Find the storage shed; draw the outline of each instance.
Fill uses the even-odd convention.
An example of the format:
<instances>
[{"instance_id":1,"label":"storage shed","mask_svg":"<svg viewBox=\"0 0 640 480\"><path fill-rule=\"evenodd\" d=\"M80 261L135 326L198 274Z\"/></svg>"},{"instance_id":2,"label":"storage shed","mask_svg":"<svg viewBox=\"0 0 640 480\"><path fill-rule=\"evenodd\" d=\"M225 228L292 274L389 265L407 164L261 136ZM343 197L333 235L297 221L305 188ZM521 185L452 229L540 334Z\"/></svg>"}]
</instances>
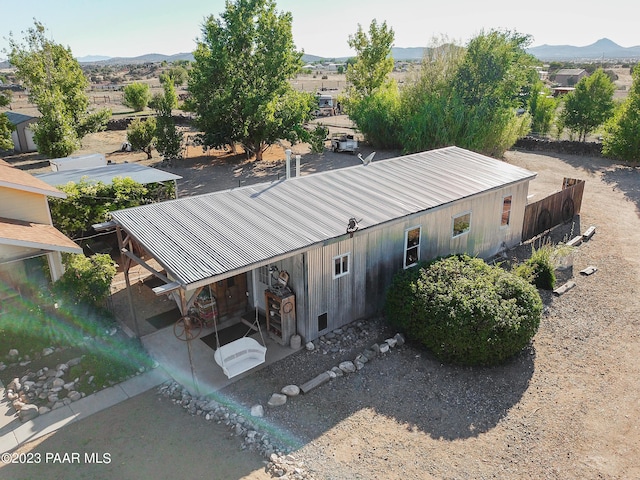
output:
<instances>
[{"instance_id":1,"label":"storage shed","mask_svg":"<svg viewBox=\"0 0 640 480\"><path fill-rule=\"evenodd\" d=\"M11 133L14 146L14 150L20 153L24 153L37 151L37 146L33 137L33 131L30 127L31 124L36 122L39 118L11 111L6 111L5 114L11 124L15 126L15 130Z\"/></svg>"},{"instance_id":2,"label":"storage shed","mask_svg":"<svg viewBox=\"0 0 640 480\"><path fill-rule=\"evenodd\" d=\"M152 272L166 284L153 289L158 294L171 294L184 315L202 289L209 286L216 295L221 317L239 315L247 310L258 308L266 313L267 321L282 314L281 307L289 305L295 312L287 312L294 326L270 333L295 332L308 341L359 318L371 316L381 309L385 292L395 273L420 261L459 252L488 258L503 248L520 243L529 182L536 173L454 146L352 167L132 208L112 213L126 258L151 269L145 259L153 257L164 270ZM273 302L267 291L273 292L274 272L286 272L296 302Z\"/></svg>"}]
</instances>

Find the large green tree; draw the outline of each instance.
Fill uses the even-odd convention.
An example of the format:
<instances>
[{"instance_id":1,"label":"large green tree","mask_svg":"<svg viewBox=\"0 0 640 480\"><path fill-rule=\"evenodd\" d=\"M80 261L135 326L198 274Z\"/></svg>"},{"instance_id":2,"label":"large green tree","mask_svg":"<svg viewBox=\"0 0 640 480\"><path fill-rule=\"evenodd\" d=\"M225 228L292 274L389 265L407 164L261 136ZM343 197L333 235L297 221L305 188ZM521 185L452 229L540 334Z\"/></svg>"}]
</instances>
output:
<instances>
[{"instance_id":1,"label":"large green tree","mask_svg":"<svg viewBox=\"0 0 640 480\"><path fill-rule=\"evenodd\" d=\"M592 75L582 78L576 85L574 90L565 96L564 107L560 115L562 125L577 133L580 141L585 141L587 135L594 131L612 116L614 109L613 95L615 90L615 86L608 75L600 67Z\"/></svg>"},{"instance_id":2,"label":"large green tree","mask_svg":"<svg viewBox=\"0 0 640 480\"><path fill-rule=\"evenodd\" d=\"M368 34L359 24L356 34L349 36L348 45L356 51L356 57L349 63L346 74L347 85L346 96L343 102L347 112L367 141L377 148L400 148L398 136L400 120L400 97L397 84L389 76L395 64L390 51L394 40L394 32L384 21L380 26L374 18L369 27Z\"/></svg>"},{"instance_id":3,"label":"large green tree","mask_svg":"<svg viewBox=\"0 0 640 480\"><path fill-rule=\"evenodd\" d=\"M374 18L370 24L367 34L359 23L356 34L349 36L348 45L356 51L355 61L347 67L346 78L348 85L347 92L350 99L357 101L370 95L384 84L389 82L389 75L393 70L394 62L391 52L395 35L393 30L384 21L380 26Z\"/></svg>"},{"instance_id":4,"label":"large green tree","mask_svg":"<svg viewBox=\"0 0 640 480\"><path fill-rule=\"evenodd\" d=\"M15 127L10 123L8 117L4 113L0 113L0 150L8 150L13 149L13 143L12 139L11 134ZM5 107L9 106L11 98L10 96L10 92L0 92L0 107Z\"/></svg>"},{"instance_id":5,"label":"large green tree","mask_svg":"<svg viewBox=\"0 0 640 480\"><path fill-rule=\"evenodd\" d=\"M135 82L124 87L123 94L123 104L131 108L137 112L143 111L147 106L151 99L151 95L149 85L145 83Z\"/></svg>"},{"instance_id":6,"label":"large green tree","mask_svg":"<svg viewBox=\"0 0 640 480\"><path fill-rule=\"evenodd\" d=\"M405 151L418 151L450 145L455 145L491 155L500 156L520 137L527 133L530 125L530 118L525 109L527 95L537 77L533 66L535 59L526 53L525 49L529 42L529 37L506 31L491 31L481 33L470 41L465 49L446 43L429 49L417 79L402 91L403 103L402 145Z\"/></svg>"},{"instance_id":7,"label":"large green tree","mask_svg":"<svg viewBox=\"0 0 640 480\"><path fill-rule=\"evenodd\" d=\"M173 81L169 77L165 77L163 83L163 94L156 94L152 100L151 105L157 112L155 138L156 136L156 148L161 155L166 159L173 159L181 157L182 141L182 137L175 124L172 114L172 110L178 106L177 97Z\"/></svg>"},{"instance_id":8,"label":"large green tree","mask_svg":"<svg viewBox=\"0 0 640 480\"><path fill-rule=\"evenodd\" d=\"M28 29L25 35L26 44L20 44L11 35L9 39L9 61L16 69L16 75L29 91L29 100L36 105L42 116L34 126L34 139L40 152L51 157L64 157L81 147L81 138L88 133L103 128L110 114L108 110L89 113L89 100L85 90L89 84L70 49L54 42L45 36L45 27L35 20L34 27Z\"/></svg>"},{"instance_id":9,"label":"large green tree","mask_svg":"<svg viewBox=\"0 0 640 480\"><path fill-rule=\"evenodd\" d=\"M640 161L640 64L634 68L632 75L632 86L626 99L616 111L611 120L606 123L605 128L605 134L603 140L603 154L612 157L632 161Z\"/></svg>"},{"instance_id":10,"label":"large green tree","mask_svg":"<svg viewBox=\"0 0 640 480\"><path fill-rule=\"evenodd\" d=\"M238 0L226 2L226 8L219 18L210 15L203 25L201 38L194 53L194 64L189 76L188 87L190 95L187 107L196 113L196 122L203 133L201 142L207 146L241 143L248 155L254 155L260 160L265 149L271 144L281 139L295 142L307 135L302 125L310 119L315 100L312 95L294 91L289 81L301 68L301 53L295 50L292 33L292 14L277 12L274 0Z\"/></svg>"}]
</instances>

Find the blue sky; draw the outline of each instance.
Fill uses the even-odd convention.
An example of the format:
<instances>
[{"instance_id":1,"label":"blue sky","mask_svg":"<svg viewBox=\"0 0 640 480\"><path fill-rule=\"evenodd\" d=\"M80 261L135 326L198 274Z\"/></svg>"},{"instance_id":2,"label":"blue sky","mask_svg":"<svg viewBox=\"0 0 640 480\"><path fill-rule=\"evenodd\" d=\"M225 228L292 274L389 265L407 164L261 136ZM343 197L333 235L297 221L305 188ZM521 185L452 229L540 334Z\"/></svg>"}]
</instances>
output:
<instances>
[{"instance_id":1,"label":"blue sky","mask_svg":"<svg viewBox=\"0 0 640 480\"><path fill-rule=\"evenodd\" d=\"M484 29L509 29L534 36L532 46L547 44L584 46L606 37L625 47L640 45L640 29L638 25L640 5L631 0L567 0L559 2L515 2L511 0L321 0L277 0L278 10L290 11L294 17L293 34L297 47L310 54L325 56L346 56L353 53L347 45L348 36L356 31L358 23L366 28L374 18L391 26L395 33L395 47L429 46L433 39L443 36L463 44ZM8 1L2 0L0 28L0 58L7 57L1 51L7 47L6 39L11 31L16 38L22 39L21 32L32 25L34 17L47 27L49 37L70 48L75 56L99 55L131 57L148 53L172 54L193 51L205 17L212 14L217 16L224 11L224 0L107 0L19 0L9 10Z\"/></svg>"}]
</instances>

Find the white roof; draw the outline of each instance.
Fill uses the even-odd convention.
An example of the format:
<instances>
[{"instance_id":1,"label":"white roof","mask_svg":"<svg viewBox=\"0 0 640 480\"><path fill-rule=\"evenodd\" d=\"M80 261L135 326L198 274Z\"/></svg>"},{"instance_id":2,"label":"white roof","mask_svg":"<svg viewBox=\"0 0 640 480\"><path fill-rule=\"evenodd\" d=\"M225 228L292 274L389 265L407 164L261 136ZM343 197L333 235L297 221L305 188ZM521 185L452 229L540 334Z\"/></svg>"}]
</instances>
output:
<instances>
[{"instance_id":1,"label":"white roof","mask_svg":"<svg viewBox=\"0 0 640 480\"><path fill-rule=\"evenodd\" d=\"M182 285L190 284L254 265L266 264L270 260L304 250L331 239L345 235L348 222L351 217L358 219L361 230L462 199L476 194L534 178L536 173L455 146L352 167L169 201L112 212L112 218L142 244L147 251Z\"/></svg>"}]
</instances>

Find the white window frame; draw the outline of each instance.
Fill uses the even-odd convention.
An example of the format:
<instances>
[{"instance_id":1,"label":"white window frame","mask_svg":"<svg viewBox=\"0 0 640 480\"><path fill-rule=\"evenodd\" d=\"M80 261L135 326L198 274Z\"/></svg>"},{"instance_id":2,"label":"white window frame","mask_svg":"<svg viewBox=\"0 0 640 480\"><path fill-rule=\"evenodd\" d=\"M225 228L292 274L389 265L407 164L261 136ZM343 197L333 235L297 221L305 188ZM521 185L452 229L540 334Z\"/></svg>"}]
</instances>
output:
<instances>
[{"instance_id":1,"label":"white window frame","mask_svg":"<svg viewBox=\"0 0 640 480\"><path fill-rule=\"evenodd\" d=\"M335 279L343 277L349 274L351 266L350 263L350 252L342 254L333 257L332 267L333 277ZM336 266L340 264L340 272L336 274ZM344 268L345 264L344 260L346 257L346 271ZM337 260L339 260L339 264L336 263Z\"/></svg>"},{"instance_id":2,"label":"white window frame","mask_svg":"<svg viewBox=\"0 0 640 480\"><path fill-rule=\"evenodd\" d=\"M502 208L500 218L500 222L501 228L505 228L505 229L510 227L510 221L513 204L513 195L511 194L507 194L509 195L504 195L502 199ZM505 199L508 199L506 198L511 198L511 202L510 203L508 212L507 221L506 223L503 223L503 219L505 212L504 208L505 204Z\"/></svg>"},{"instance_id":3,"label":"white window frame","mask_svg":"<svg viewBox=\"0 0 640 480\"><path fill-rule=\"evenodd\" d=\"M466 235L470 232L471 228L472 216L472 211L469 210L456 215L452 217L451 230L452 234L452 238L457 238ZM455 234L455 227L456 219L469 215L469 219L467 228L459 233Z\"/></svg>"},{"instance_id":4,"label":"white window frame","mask_svg":"<svg viewBox=\"0 0 640 480\"><path fill-rule=\"evenodd\" d=\"M260 267L258 267L258 281L263 284L268 285L270 285L270 279L271 273L269 269L271 265L267 264Z\"/></svg>"},{"instance_id":5,"label":"white window frame","mask_svg":"<svg viewBox=\"0 0 640 480\"><path fill-rule=\"evenodd\" d=\"M404 241L403 258L403 268L406 269L411 267L419 263L420 259L421 233L421 227L422 226L418 225L405 229ZM417 229L418 231L418 244L410 246L408 244L408 233ZM417 248L417 257L416 262L407 265L407 252L412 248Z\"/></svg>"}]
</instances>

